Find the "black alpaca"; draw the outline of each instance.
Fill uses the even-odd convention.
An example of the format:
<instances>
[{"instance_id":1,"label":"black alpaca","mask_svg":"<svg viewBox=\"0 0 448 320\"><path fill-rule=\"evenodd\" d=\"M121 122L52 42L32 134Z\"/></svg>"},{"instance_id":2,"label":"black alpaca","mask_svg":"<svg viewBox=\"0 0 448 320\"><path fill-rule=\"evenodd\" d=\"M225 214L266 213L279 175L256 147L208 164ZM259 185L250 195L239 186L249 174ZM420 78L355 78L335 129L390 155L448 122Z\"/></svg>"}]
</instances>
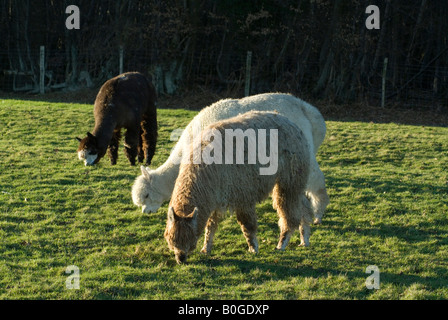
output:
<instances>
[{"instance_id":1,"label":"black alpaca","mask_svg":"<svg viewBox=\"0 0 448 320\"><path fill-rule=\"evenodd\" d=\"M126 128L124 143L126 155L131 165L135 165L135 160L138 155L138 162L145 160L145 165L149 166L154 155L157 139L157 126L156 95L154 87L150 81L143 75L137 72L128 72L115 77L105 82L101 88L95 100L94 109L95 126L92 133L88 133L84 139L77 138L80 142L78 149L78 158L84 161L86 166L96 164L105 154L108 148L108 154L111 160L111 164L115 166L118 156L118 147L121 136L121 129Z\"/></svg>"}]
</instances>

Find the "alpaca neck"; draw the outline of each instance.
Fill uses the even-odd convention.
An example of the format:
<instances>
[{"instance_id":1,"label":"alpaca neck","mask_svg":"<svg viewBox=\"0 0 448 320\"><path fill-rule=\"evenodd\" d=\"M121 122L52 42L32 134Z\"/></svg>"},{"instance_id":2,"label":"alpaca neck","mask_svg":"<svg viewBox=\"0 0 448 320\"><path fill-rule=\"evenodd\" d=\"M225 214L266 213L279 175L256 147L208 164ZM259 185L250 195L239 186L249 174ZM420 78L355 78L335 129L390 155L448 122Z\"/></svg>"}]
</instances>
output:
<instances>
[{"instance_id":1,"label":"alpaca neck","mask_svg":"<svg viewBox=\"0 0 448 320\"><path fill-rule=\"evenodd\" d=\"M198 216L197 223L196 236L199 237L203 232L212 213L212 211L208 208L205 206L198 205Z\"/></svg>"},{"instance_id":2,"label":"alpaca neck","mask_svg":"<svg viewBox=\"0 0 448 320\"><path fill-rule=\"evenodd\" d=\"M185 173L181 173L182 177L179 178L186 183L177 186L177 199L174 199L177 205L181 206L176 209L187 214L193 212L196 207L198 208L197 229L197 233L202 233L213 211L217 210L216 195L215 193L216 189L209 186L206 182L207 176L199 173L195 170L189 170L187 169ZM194 176L197 178L187 177L190 175Z\"/></svg>"},{"instance_id":3,"label":"alpaca neck","mask_svg":"<svg viewBox=\"0 0 448 320\"><path fill-rule=\"evenodd\" d=\"M169 200L171 197L179 170L179 166L172 163L168 160L164 164L155 170L155 173L158 177L158 185L159 191L163 196L165 201Z\"/></svg>"},{"instance_id":4,"label":"alpaca neck","mask_svg":"<svg viewBox=\"0 0 448 320\"><path fill-rule=\"evenodd\" d=\"M176 144L165 163L156 169L156 175L160 176L159 183L160 187L160 191L165 198L164 200L170 200L171 196L174 189L175 183L179 173L179 169L181 161L182 156L185 151L185 141L189 136L184 132L184 133Z\"/></svg>"},{"instance_id":5,"label":"alpaca neck","mask_svg":"<svg viewBox=\"0 0 448 320\"><path fill-rule=\"evenodd\" d=\"M92 133L95 137L97 140L99 150L101 154L105 153L113 136L113 134L115 127L115 123L103 121L96 125Z\"/></svg>"}]
</instances>

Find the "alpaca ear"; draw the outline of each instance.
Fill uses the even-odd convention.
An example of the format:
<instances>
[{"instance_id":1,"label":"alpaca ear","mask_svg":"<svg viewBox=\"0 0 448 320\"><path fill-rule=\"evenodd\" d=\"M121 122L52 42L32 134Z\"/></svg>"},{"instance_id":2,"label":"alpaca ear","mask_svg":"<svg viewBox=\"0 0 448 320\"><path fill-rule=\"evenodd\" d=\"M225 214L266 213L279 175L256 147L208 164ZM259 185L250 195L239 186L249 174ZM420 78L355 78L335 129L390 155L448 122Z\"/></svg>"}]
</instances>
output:
<instances>
[{"instance_id":1,"label":"alpaca ear","mask_svg":"<svg viewBox=\"0 0 448 320\"><path fill-rule=\"evenodd\" d=\"M76 137L74 138L80 142L82 141L82 139L78 137Z\"/></svg>"},{"instance_id":2,"label":"alpaca ear","mask_svg":"<svg viewBox=\"0 0 448 320\"><path fill-rule=\"evenodd\" d=\"M179 219L179 218L175 213L173 207L169 207L168 212L168 216L167 214L168 220L171 223L173 223Z\"/></svg>"},{"instance_id":3,"label":"alpaca ear","mask_svg":"<svg viewBox=\"0 0 448 320\"><path fill-rule=\"evenodd\" d=\"M87 132L87 136L90 138L94 138L94 136L89 132Z\"/></svg>"},{"instance_id":4,"label":"alpaca ear","mask_svg":"<svg viewBox=\"0 0 448 320\"><path fill-rule=\"evenodd\" d=\"M195 206L194 210L190 215L190 216L192 219L196 219L198 215L198 208L196 207Z\"/></svg>"},{"instance_id":5,"label":"alpaca ear","mask_svg":"<svg viewBox=\"0 0 448 320\"><path fill-rule=\"evenodd\" d=\"M194 228L196 229L197 225L198 209L199 208L195 207L194 210L189 216L191 218L191 222Z\"/></svg>"},{"instance_id":6,"label":"alpaca ear","mask_svg":"<svg viewBox=\"0 0 448 320\"><path fill-rule=\"evenodd\" d=\"M174 222L175 217L173 216L175 216L174 209L171 207L169 207L167 217L169 222Z\"/></svg>"},{"instance_id":7,"label":"alpaca ear","mask_svg":"<svg viewBox=\"0 0 448 320\"><path fill-rule=\"evenodd\" d=\"M149 173L143 165L139 168L141 168L142 175L148 180L150 180L150 176Z\"/></svg>"}]
</instances>

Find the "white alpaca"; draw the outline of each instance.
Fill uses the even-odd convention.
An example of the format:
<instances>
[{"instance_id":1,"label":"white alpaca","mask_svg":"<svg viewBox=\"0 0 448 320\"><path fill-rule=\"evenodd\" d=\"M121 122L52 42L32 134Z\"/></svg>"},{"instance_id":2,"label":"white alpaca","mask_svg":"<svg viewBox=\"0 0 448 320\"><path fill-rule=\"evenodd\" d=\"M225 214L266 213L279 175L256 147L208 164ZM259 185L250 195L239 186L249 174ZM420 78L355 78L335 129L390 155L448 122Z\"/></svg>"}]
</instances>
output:
<instances>
[{"instance_id":1,"label":"white alpaca","mask_svg":"<svg viewBox=\"0 0 448 320\"><path fill-rule=\"evenodd\" d=\"M204 129L202 138L193 141L182 162L172 195L168 212L167 226L164 235L169 247L175 254L177 263L185 263L189 254L195 249L198 240L205 228L205 237L202 252L207 254L211 252L214 236L220 220L228 209L236 214L236 218L246 239L250 252L258 253L256 204L262 201L272 193L273 206L277 211L279 218L280 237L276 249L284 250L295 230L300 229L302 246L308 246L313 216L305 191L310 169L310 156L308 143L302 131L285 117L273 112L252 111L242 115L214 123ZM249 160L255 152L260 156L268 151L276 156L278 166L268 174L260 173L267 163L259 157L258 161ZM241 159L248 159L239 163L225 164L220 160L239 151L242 155ZM247 143L233 144L233 132L248 132ZM213 149L213 162L204 161L195 164L193 160L200 153L206 157L211 155ZM259 152L253 151L255 144ZM263 137L269 136L269 141Z\"/></svg>"},{"instance_id":2,"label":"white alpaca","mask_svg":"<svg viewBox=\"0 0 448 320\"><path fill-rule=\"evenodd\" d=\"M180 162L185 146L189 145L193 138L208 125L218 121L230 118L249 111L276 111L297 125L303 132L308 142L310 155L310 171L306 194L310 200L315 218L315 223L320 223L329 200L326 189L324 176L318 165L315 155L326 134L326 124L320 112L313 106L304 101L289 94L275 93L266 93L238 99L223 99L201 110L186 127L166 162L158 168L154 170L141 166L142 175L137 178L132 189L132 196L134 204L142 207L143 213L156 212L164 202L170 199L179 170Z\"/></svg>"}]
</instances>

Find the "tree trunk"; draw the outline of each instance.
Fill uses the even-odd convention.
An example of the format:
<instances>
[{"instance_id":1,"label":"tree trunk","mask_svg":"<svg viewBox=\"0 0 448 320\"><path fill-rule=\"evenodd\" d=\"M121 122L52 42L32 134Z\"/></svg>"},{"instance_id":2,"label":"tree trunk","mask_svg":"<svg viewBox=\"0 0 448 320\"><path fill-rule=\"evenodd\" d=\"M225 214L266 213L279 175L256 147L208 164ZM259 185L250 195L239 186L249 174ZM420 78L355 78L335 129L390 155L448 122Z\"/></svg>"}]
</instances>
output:
<instances>
[{"instance_id":1,"label":"tree trunk","mask_svg":"<svg viewBox=\"0 0 448 320\"><path fill-rule=\"evenodd\" d=\"M317 83L317 84L313 90L314 94L320 94L325 87L326 87L332 66L334 55L332 51L333 35L337 32L340 10L340 6L343 0L335 0L333 10L332 19L326 36L320 52L319 61L320 70L321 70Z\"/></svg>"},{"instance_id":2,"label":"tree trunk","mask_svg":"<svg viewBox=\"0 0 448 320\"><path fill-rule=\"evenodd\" d=\"M424 9L425 11L426 4L426 0L422 0L421 2L417 19L409 44L407 52L406 63L407 66L409 66L411 62L411 57L413 52L415 40L418 32L421 27L421 25Z\"/></svg>"}]
</instances>

